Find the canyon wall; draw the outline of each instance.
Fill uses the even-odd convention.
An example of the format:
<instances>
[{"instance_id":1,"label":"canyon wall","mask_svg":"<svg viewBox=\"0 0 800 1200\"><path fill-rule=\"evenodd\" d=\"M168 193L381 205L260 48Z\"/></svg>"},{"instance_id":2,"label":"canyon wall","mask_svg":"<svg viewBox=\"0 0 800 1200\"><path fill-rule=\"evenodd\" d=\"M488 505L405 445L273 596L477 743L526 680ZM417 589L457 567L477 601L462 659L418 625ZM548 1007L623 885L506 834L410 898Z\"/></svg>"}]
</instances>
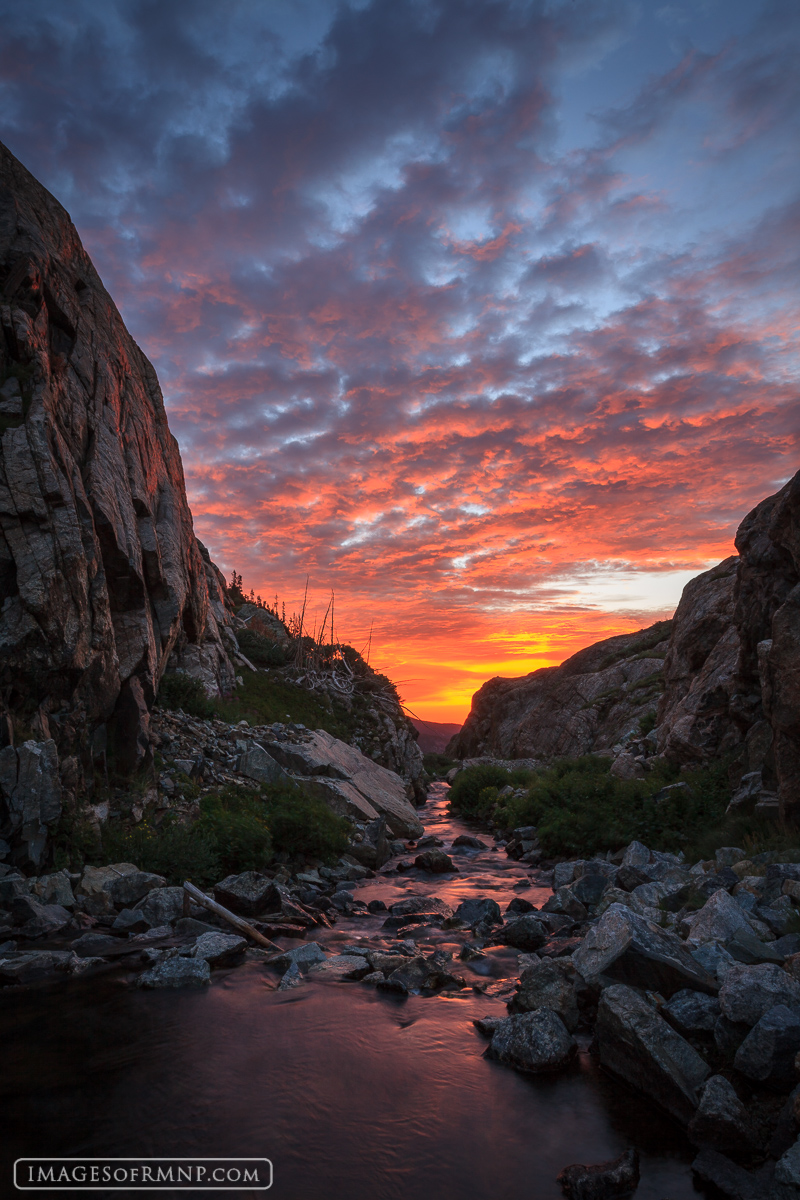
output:
<instances>
[{"instance_id":1,"label":"canyon wall","mask_svg":"<svg viewBox=\"0 0 800 1200\"><path fill-rule=\"evenodd\" d=\"M148 711L167 661L186 661L211 691L230 689L234 676L228 653L235 651L219 574L194 536L178 445L170 432L155 371L127 331L62 206L0 144L0 790L3 800L0 835L36 864L48 829L109 754L122 771L131 771L149 756Z\"/></svg>"},{"instance_id":2,"label":"canyon wall","mask_svg":"<svg viewBox=\"0 0 800 1200\"><path fill-rule=\"evenodd\" d=\"M470 716L447 750L456 757L551 758L597 752L613 754L615 773L632 777L646 772L649 760L661 754L681 764L701 763L725 756L731 763L733 807L800 820L800 472L775 495L764 500L742 521L735 542L738 553L688 582L672 621L590 646L555 668L544 668L520 679L492 679L474 695Z\"/></svg>"}]
</instances>

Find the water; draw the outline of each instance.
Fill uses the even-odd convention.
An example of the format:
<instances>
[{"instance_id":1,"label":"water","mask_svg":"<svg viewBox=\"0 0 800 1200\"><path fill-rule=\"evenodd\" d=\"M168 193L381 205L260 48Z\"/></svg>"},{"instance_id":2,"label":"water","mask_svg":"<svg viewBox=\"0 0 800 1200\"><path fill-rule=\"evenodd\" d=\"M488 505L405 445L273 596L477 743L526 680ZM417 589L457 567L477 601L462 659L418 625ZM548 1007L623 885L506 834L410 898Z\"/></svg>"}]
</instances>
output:
<instances>
[{"instance_id":1,"label":"water","mask_svg":"<svg viewBox=\"0 0 800 1200\"><path fill-rule=\"evenodd\" d=\"M473 1018L507 1012L502 994L396 998L357 983L310 983L292 992L276 992L274 973L255 963L221 974L206 992L140 992L109 976L59 989L0 995L0 1028L4 1049L0 1110L4 1132L0 1177L8 1181L14 1157L35 1155L266 1156L275 1163L272 1196L290 1200L554 1200L562 1195L554 1177L568 1163L603 1161L636 1144L642 1156L642 1179L636 1200L681 1200L696 1195L689 1168L693 1152L680 1130L646 1100L607 1080L584 1049L571 1071L551 1077L527 1077L482 1058L486 1043L471 1026ZM548 893L531 888L524 868L489 850L456 859L463 872L454 878L422 881L404 876L372 880L358 894L391 902L411 892L428 892L456 902L468 895L491 894L504 906L516 894L540 903ZM456 962L456 972L501 994L503 977L516 976L516 953L500 949L476 966ZM467 827L446 817L443 787L438 787L424 813L427 830L449 842ZM382 917L342 922L326 936L332 949L359 936L377 940ZM418 940L461 948L446 931L426 930Z\"/></svg>"}]
</instances>

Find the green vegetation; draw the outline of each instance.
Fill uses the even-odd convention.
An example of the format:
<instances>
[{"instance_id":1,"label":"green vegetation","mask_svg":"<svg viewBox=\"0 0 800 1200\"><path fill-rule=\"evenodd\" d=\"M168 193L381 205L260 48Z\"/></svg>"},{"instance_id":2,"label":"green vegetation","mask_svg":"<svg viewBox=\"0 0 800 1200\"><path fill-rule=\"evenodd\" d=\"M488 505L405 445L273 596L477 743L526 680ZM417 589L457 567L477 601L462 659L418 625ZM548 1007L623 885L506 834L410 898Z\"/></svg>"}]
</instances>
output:
<instances>
[{"instance_id":1,"label":"green vegetation","mask_svg":"<svg viewBox=\"0 0 800 1200\"><path fill-rule=\"evenodd\" d=\"M239 785L230 785L220 792L209 794L200 801L201 817L193 824L182 824L168 816L158 827L146 821L127 829L112 824L105 827L101 847L95 843L86 849L86 857L96 862L130 861L143 869L163 875L172 886L189 879L203 887L229 874L263 869L278 856L286 860L308 857L326 862L334 861L348 848L349 821L336 815L321 801L296 787L281 785L264 786L258 791Z\"/></svg>"},{"instance_id":2,"label":"green vegetation","mask_svg":"<svg viewBox=\"0 0 800 1200\"><path fill-rule=\"evenodd\" d=\"M744 844L744 840L732 841L733 831L724 814L730 795L728 764L725 760L680 776L690 786L691 794L683 788L657 803L652 797L677 777L677 769L667 764L659 765L642 780L620 780L610 774L610 760L597 755L555 762L550 768L534 773L522 794L499 797L498 790L508 784L519 786L510 773L486 765L466 770L457 777L450 794L450 807L466 816L486 820L505 829L535 824L543 852L549 856L585 856L617 850L636 838L654 849L686 852L687 857L702 858L722 844ZM760 844L762 832L751 822L753 840ZM741 824L736 831L741 840L748 834Z\"/></svg>"},{"instance_id":3,"label":"green vegetation","mask_svg":"<svg viewBox=\"0 0 800 1200\"><path fill-rule=\"evenodd\" d=\"M238 633L237 640L243 654L257 667L276 667L283 666L288 662L289 654L287 647L254 630L244 629Z\"/></svg>"},{"instance_id":4,"label":"green vegetation","mask_svg":"<svg viewBox=\"0 0 800 1200\"><path fill-rule=\"evenodd\" d=\"M165 708L174 710L180 709L191 715L203 718L213 716L214 706L208 698L201 682L183 671L175 671L164 675L161 680L156 703Z\"/></svg>"},{"instance_id":5,"label":"green vegetation","mask_svg":"<svg viewBox=\"0 0 800 1200\"><path fill-rule=\"evenodd\" d=\"M450 770L459 765L458 760L452 759L445 754L433 752L430 752L423 755L423 763L424 769L429 777L436 779L444 779Z\"/></svg>"}]
</instances>

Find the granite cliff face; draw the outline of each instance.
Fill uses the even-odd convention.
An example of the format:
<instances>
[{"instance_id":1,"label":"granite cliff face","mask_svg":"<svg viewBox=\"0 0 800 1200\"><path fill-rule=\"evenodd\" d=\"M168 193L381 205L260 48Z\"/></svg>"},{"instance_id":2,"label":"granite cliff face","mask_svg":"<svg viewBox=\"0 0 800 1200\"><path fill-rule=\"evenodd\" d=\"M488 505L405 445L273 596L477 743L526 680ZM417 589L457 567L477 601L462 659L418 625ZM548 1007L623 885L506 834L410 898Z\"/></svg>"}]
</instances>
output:
<instances>
[{"instance_id":1,"label":"granite cliff face","mask_svg":"<svg viewBox=\"0 0 800 1200\"><path fill-rule=\"evenodd\" d=\"M170 433L156 373L126 329L62 206L0 145L0 707L0 785L5 804L1 834L36 863L48 828L91 776L94 762L108 749L122 770L130 770L148 756L148 710L170 655L202 676L209 690L229 689L234 679L227 649L236 650L218 572L194 536L178 445ZM28 733L27 745L48 747L34 755L19 745ZM36 787L22 779L34 772Z\"/></svg>"},{"instance_id":2,"label":"granite cliff face","mask_svg":"<svg viewBox=\"0 0 800 1200\"><path fill-rule=\"evenodd\" d=\"M660 754L680 763L701 763L724 755L732 758L733 807L800 820L800 472L777 494L764 500L743 521L736 536L736 554L688 583L672 622L587 647L558 667L541 669L521 679L491 679L476 693L468 720L447 749L457 757L550 758L611 751L616 760L612 770L621 776L643 774L651 758Z\"/></svg>"}]
</instances>

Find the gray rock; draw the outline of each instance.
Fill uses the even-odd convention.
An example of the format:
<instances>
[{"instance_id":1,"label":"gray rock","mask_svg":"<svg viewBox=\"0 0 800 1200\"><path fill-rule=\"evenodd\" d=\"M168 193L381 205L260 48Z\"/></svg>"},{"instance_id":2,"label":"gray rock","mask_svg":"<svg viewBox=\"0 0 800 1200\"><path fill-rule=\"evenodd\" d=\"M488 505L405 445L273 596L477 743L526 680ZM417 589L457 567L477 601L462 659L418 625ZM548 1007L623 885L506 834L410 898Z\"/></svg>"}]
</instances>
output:
<instances>
[{"instance_id":1,"label":"gray rock","mask_svg":"<svg viewBox=\"0 0 800 1200\"><path fill-rule=\"evenodd\" d=\"M734 965L736 961L728 950L720 942L708 942L691 949L692 956L708 974L717 979L719 983L723 982L730 967Z\"/></svg>"},{"instance_id":2,"label":"gray rock","mask_svg":"<svg viewBox=\"0 0 800 1200\"><path fill-rule=\"evenodd\" d=\"M586 908L574 893L572 887L562 886L545 903L542 907L542 911L567 916L576 921L585 921L588 915Z\"/></svg>"},{"instance_id":3,"label":"gray rock","mask_svg":"<svg viewBox=\"0 0 800 1200\"><path fill-rule=\"evenodd\" d=\"M731 1060L749 1032L749 1026L742 1023L731 1022L724 1015L720 1015L714 1025L713 1036L716 1047L726 1060Z\"/></svg>"},{"instance_id":4,"label":"gray rock","mask_svg":"<svg viewBox=\"0 0 800 1200\"><path fill-rule=\"evenodd\" d=\"M576 869L583 865L584 860L577 860L577 861L557 863L553 870L553 890L556 891L560 888L566 886L574 881Z\"/></svg>"},{"instance_id":5,"label":"gray rock","mask_svg":"<svg viewBox=\"0 0 800 1200\"><path fill-rule=\"evenodd\" d=\"M618 983L605 989L600 999L595 1036L602 1065L648 1096L683 1124L687 1125L699 1103L698 1089L710 1073L708 1066L687 1041L680 1036L636 990Z\"/></svg>"},{"instance_id":6,"label":"gray rock","mask_svg":"<svg viewBox=\"0 0 800 1200\"><path fill-rule=\"evenodd\" d=\"M529 901L521 897L515 897L508 904L505 911L506 915L517 914L522 914L536 911L536 907Z\"/></svg>"},{"instance_id":7,"label":"gray rock","mask_svg":"<svg viewBox=\"0 0 800 1200\"><path fill-rule=\"evenodd\" d=\"M490 1045L486 1052L487 1056L498 1061L515 1067L520 1070L537 1073L558 1070L566 1066L577 1053L577 1046L560 1017L549 1009L544 1008L537 1011L511 1016L499 1022L493 1030Z\"/></svg>"},{"instance_id":8,"label":"gray rock","mask_svg":"<svg viewBox=\"0 0 800 1200\"><path fill-rule=\"evenodd\" d=\"M447 854L440 850L427 850L415 857L414 864L417 868L433 874L457 873L458 869Z\"/></svg>"},{"instance_id":9,"label":"gray rock","mask_svg":"<svg viewBox=\"0 0 800 1200\"><path fill-rule=\"evenodd\" d=\"M249 943L242 936L216 932L206 933L199 937L193 949L193 956L207 961L211 968L219 968L230 965L243 957Z\"/></svg>"},{"instance_id":10,"label":"gray rock","mask_svg":"<svg viewBox=\"0 0 800 1200\"><path fill-rule=\"evenodd\" d=\"M192 917L182 917L174 923L174 932L183 936L199 937L206 933L215 933L219 931L215 925ZM120 913L120 917L124 915Z\"/></svg>"},{"instance_id":11,"label":"gray rock","mask_svg":"<svg viewBox=\"0 0 800 1200\"><path fill-rule=\"evenodd\" d=\"M750 1031L737 1050L734 1062L735 1068L748 1079L777 1091L788 1091L797 1082L794 1067L794 1057L800 1049L800 1011L791 1009L779 1003L767 1011Z\"/></svg>"},{"instance_id":12,"label":"gray rock","mask_svg":"<svg viewBox=\"0 0 800 1200\"><path fill-rule=\"evenodd\" d=\"M727 941L726 946L732 957L738 962L750 965L767 962L782 964L785 956L777 949L775 943L762 942L751 929L739 928Z\"/></svg>"},{"instance_id":13,"label":"gray rock","mask_svg":"<svg viewBox=\"0 0 800 1200\"><path fill-rule=\"evenodd\" d=\"M286 772L272 756L259 745L254 743L238 757L235 768L238 773L262 783L273 784L288 779Z\"/></svg>"},{"instance_id":14,"label":"gray rock","mask_svg":"<svg viewBox=\"0 0 800 1200\"><path fill-rule=\"evenodd\" d=\"M796 1188L800 1191L800 1136L794 1143L782 1156L776 1164L775 1173L776 1182Z\"/></svg>"},{"instance_id":15,"label":"gray rock","mask_svg":"<svg viewBox=\"0 0 800 1200\"><path fill-rule=\"evenodd\" d=\"M292 965L297 965L298 969L303 972L307 971L311 966L325 961L328 957L322 946L315 942L309 942L287 951L275 960L273 964L278 971L287 972Z\"/></svg>"},{"instance_id":16,"label":"gray rock","mask_svg":"<svg viewBox=\"0 0 800 1200\"><path fill-rule=\"evenodd\" d=\"M79 957L94 957L106 955L110 952L116 952L125 944L119 939L110 935L90 931L82 935L71 943L71 948Z\"/></svg>"},{"instance_id":17,"label":"gray rock","mask_svg":"<svg viewBox=\"0 0 800 1200\"><path fill-rule=\"evenodd\" d=\"M579 1022L578 993L581 982L570 959L545 959L523 970L520 978L519 989L513 1001L513 1010L517 1012L528 1012L546 1008L556 1013L562 1020L569 1031L574 1032Z\"/></svg>"},{"instance_id":18,"label":"gray rock","mask_svg":"<svg viewBox=\"0 0 800 1200\"><path fill-rule=\"evenodd\" d=\"M455 848L461 848L479 850L487 848L486 843L482 841L478 838L470 835L461 834L454 839L452 845Z\"/></svg>"},{"instance_id":19,"label":"gray rock","mask_svg":"<svg viewBox=\"0 0 800 1200\"><path fill-rule=\"evenodd\" d=\"M118 914L113 923L112 928L120 934L136 934L146 932L150 927L150 923L147 917L143 913L135 911L126 907Z\"/></svg>"},{"instance_id":20,"label":"gray rock","mask_svg":"<svg viewBox=\"0 0 800 1200\"><path fill-rule=\"evenodd\" d=\"M189 988L198 989L207 986L210 981L210 967L204 958L189 958L177 956L171 957L163 956L151 968L140 975L137 980L137 986L144 989L168 989Z\"/></svg>"},{"instance_id":21,"label":"gray rock","mask_svg":"<svg viewBox=\"0 0 800 1200\"><path fill-rule=\"evenodd\" d=\"M800 1008L800 983L781 968L771 963L750 966L736 965L730 969L721 988L719 996L722 1013L730 1021L753 1027L774 1005L785 1005L790 1008Z\"/></svg>"},{"instance_id":22,"label":"gray rock","mask_svg":"<svg viewBox=\"0 0 800 1200\"><path fill-rule=\"evenodd\" d=\"M22 933L29 938L50 937L62 930L72 920L72 915L68 910L57 904L42 904L32 894L17 897L11 903L10 908L14 922L22 927Z\"/></svg>"},{"instance_id":23,"label":"gray rock","mask_svg":"<svg viewBox=\"0 0 800 1200\"><path fill-rule=\"evenodd\" d=\"M481 1035L491 1038L495 1030L506 1018L495 1016L488 1016L478 1019L474 1019L472 1023Z\"/></svg>"},{"instance_id":24,"label":"gray rock","mask_svg":"<svg viewBox=\"0 0 800 1200\"><path fill-rule=\"evenodd\" d=\"M581 1164L573 1164L563 1169L556 1178L569 1200L613 1200L613 1198L630 1195L638 1186L640 1175L638 1150L631 1148L615 1160L588 1166Z\"/></svg>"},{"instance_id":25,"label":"gray rock","mask_svg":"<svg viewBox=\"0 0 800 1200\"><path fill-rule=\"evenodd\" d=\"M712 1034L721 1010L718 998L707 994L687 989L675 993L662 1009L663 1013L674 1027L684 1035Z\"/></svg>"},{"instance_id":26,"label":"gray rock","mask_svg":"<svg viewBox=\"0 0 800 1200\"><path fill-rule=\"evenodd\" d=\"M349 980L359 980L371 971L366 959L360 955L352 955L340 954L329 957L323 962L318 962L310 966L307 974L318 980L332 981Z\"/></svg>"},{"instance_id":27,"label":"gray rock","mask_svg":"<svg viewBox=\"0 0 800 1200\"><path fill-rule=\"evenodd\" d=\"M503 923L500 907L495 900L485 897L478 897L465 900L460 903L454 914L457 919L470 926L483 922L494 925L499 925Z\"/></svg>"},{"instance_id":28,"label":"gray rock","mask_svg":"<svg viewBox=\"0 0 800 1200\"><path fill-rule=\"evenodd\" d=\"M57 904L68 909L74 909L75 900L68 872L63 870L58 872L38 878L33 885L33 893L45 904Z\"/></svg>"},{"instance_id":29,"label":"gray rock","mask_svg":"<svg viewBox=\"0 0 800 1200\"><path fill-rule=\"evenodd\" d=\"M605 875L597 873L591 873L583 875L574 882L571 889L574 897L583 905L587 907L593 907L598 904L610 884L609 880Z\"/></svg>"},{"instance_id":30,"label":"gray rock","mask_svg":"<svg viewBox=\"0 0 800 1200\"><path fill-rule=\"evenodd\" d=\"M214 896L218 902L235 913L245 916L254 916L263 911L273 904L278 905L279 898L276 888L271 879L255 871L249 871L241 874L228 876L214 887Z\"/></svg>"},{"instance_id":31,"label":"gray rock","mask_svg":"<svg viewBox=\"0 0 800 1200\"><path fill-rule=\"evenodd\" d=\"M757 1143L756 1134L744 1105L740 1100L730 1082L723 1075L714 1075L704 1086L698 1108L688 1125L688 1134L691 1141L698 1146L707 1145L739 1155L753 1150Z\"/></svg>"},{"instance_id":32,"label":"gray rock","mask_svg":"<svg viewBox=\"0 0 800 1200\"><path fill-rule=\"evenodd\" d=\"M170 924L178 919L183 915L184 891L182 887L162 887L151 889L144 898L135 905L134 911L141 913L153 928Z\"/></svg>"},{"instance_id":33,"label":"gray rock","mask_svg":"<svg viewBox=\"0 0 800 1200\"><path fill-rule=\"evenodd\" d=\"M392 904L390 910L391 916L426 915L435 915L447 920L454 915L452 907L446 902L437 897L420 895L421 896L411 896L406 899Z\"/></svg>"},{"instance_id":34,"label":"gray rock","mask_svg":"<svg viewBox=\"0 0 800 1200\"><path fill-rule=\"evenodd\" d=\"M586 981L613 981L657 991L668 998L681 989L688 988L714 994L718 986L715 980L696 962L677 936L649 922L621 904L613 904L602 916L573 955L574 966Z\"/></svg>"},{"instance_id":35,"label":"gray rock","mask_svg":"<svg viewBox=\"0 0 800 1200\"><path fill-rule=\"evenodd\" d=\"M687 941L696 944L712 941L727 942L738 930L752 931L752 926L746 915L736 901L727 891L717 890L709 899L704 906L688 920L689 927Z\"/></svg>"},{"instance_id":36,"label":"gray rock","mask_svg":"<svg viewBox=\"0 0 800 1200\"><path fill-rule=\"evenodd\" d=\"M133 906L150 892L157 888L164 888L166 880L157 874L143 871L133 871L111 880L105 888L115 906L122 908L127 908Z\"/></svg>"},{"instance_id":37,"label":"gray rock","mask_svg":"<svg viewBox=\"0 0 800 1200\"><path fill-rule=\"evenodd\" d=\"M62 808L62 790L59 773L59 762L56 744L51 738L41 742L28 740L16 749L10 745L0 750L0 805L3 809L3 822L6 837L19 844L19 860L38 869L45 860L49 832L57 824ZM0 637L7 658L12 646L12 639L4 640ZM24 681L17 678L16 687L24 687ZM4 622L0 617L0 634Z\"/></svg>"},{"instance_id":38,"label":"gray rock","mask_svg":"<svg viewBox=\"0 0 800 1200\"><path fill-rule=\"evenodd\" d=\"M537 914L531 913L520 916L507 923L502 931L502 937L506 944L522 951L536 951L544 944L548 936L548 929Z\"/></svg>"},{"instance_id":39,"label":"gray rock","mask_svg":"<svg viewBox=\"0 0 800 1200\"><path fill-rule=\"evenodd\" d=\"M278 990L282 991L287 990L291 990L303 984L304 978L299 966L297 963L292 963L284 973L278 984Z\"/></svg>"}]
</instances>

